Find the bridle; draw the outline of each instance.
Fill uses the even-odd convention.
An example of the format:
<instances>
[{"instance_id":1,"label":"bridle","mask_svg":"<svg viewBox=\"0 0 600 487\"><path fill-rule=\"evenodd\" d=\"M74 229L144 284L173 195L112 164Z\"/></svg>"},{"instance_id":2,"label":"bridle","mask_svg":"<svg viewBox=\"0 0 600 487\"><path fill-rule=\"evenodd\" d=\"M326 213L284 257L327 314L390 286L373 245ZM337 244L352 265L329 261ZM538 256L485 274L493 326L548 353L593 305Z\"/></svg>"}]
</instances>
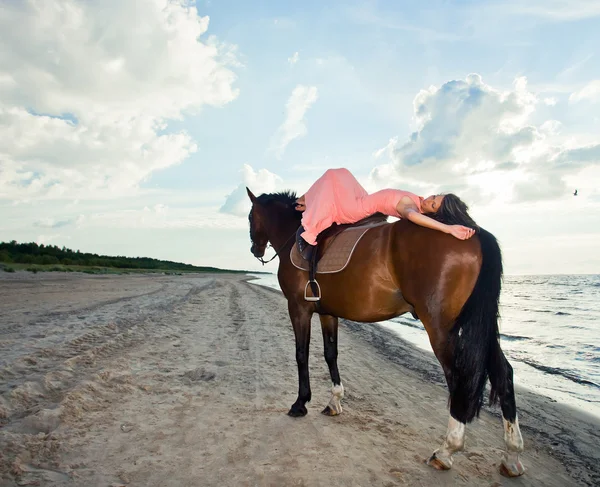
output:
<instances>
[{"instance_id":1,"label":"bridle","mask_svg":"<svg viewBox=\"0 0 600 487\"><path fill-rule=\"evenodd\" d=\"M259 262L261 262L263 266L264 265L270 262L276 258L279 254L281 250L283 250L290 241L290 240L296 236L297 230L285 241L285 243L281 246L280 251L276 251L275 255L268 260L264 261L263 257L256 257ZM272 247L270 248L274 248L270 241L267 247L267 248Z\"/></svg>"}]
</instances>

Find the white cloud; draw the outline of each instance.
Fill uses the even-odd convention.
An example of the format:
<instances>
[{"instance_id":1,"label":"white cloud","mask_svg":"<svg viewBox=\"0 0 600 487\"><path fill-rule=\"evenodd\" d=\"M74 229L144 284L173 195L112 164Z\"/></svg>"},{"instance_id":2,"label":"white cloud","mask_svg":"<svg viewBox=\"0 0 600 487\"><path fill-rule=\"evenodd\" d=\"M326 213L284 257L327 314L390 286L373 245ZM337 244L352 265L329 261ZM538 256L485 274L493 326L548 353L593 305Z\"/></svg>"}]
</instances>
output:
<instances>
[{"instance_id":1,"label":"white cloud","mask_svg":"<svg viewBox=\"0 0 600 487\"><path fill-rule=\"evenodd\" d=\"M530 0L526 2L517 1L508 3L504 2L497 4L498 8L520 15L529 15L556 21L562 21L577 20L596 17L600 15L600 3L596 0Z\"/></svg>"},{"instance_id":2,"label":"white cloud","mask_svg":"<svg viewBox=\"0 0 600 487\"><path fill-rule=\"evenodd\" d=\"M74 225L79 226L84 222L85 216L81 214L81 215L59 220L52 218L43 218L38 220L34 222L34 226L45 228L58 228L70 226Z\"/></svg>"},{"instance_id":3,"label":"white cloud","mask_svg":"<svg viewBox=\"0 0 600 487\"><path fill-rule=\"evenodd\" d=\"M238 216L247 216L250 210L251 204L247 194L246 187L248 188L257 196L264 193L271 193L281 189L282 182L282 178L264 168L256 171L248 164L244 164L242 171L242 183L231 193L227 197L225 202L222 206L219 211L223 213L227 213Z\"/></svg>"},{"instance_id":4,"label":"white cloud","mask_svg":"<svg viewBox=\"0 0 600 487\"><path fill-rule=\"evenodd\" d=\"M587 101L596 102L600 101L600 80L594 80L589 83L579 90L571 94L569 98L569 101L574 103L582 101Z\"/></svg>"},{"instance_id":5,"label":"white cloud","mask_svg":"<svg viewBox=\"0 0 600 487\"><path fill-rule=\"evenodd\" d=\"M461 40L464 36L460 34L456 34L436 29L430 28L424 25L420 25L413 20L409 22L402 16L398 16L389 11L384 12L380 12L374 6L375 2L364 2L344 8L343 11L350 20L360 25L374 26L379 29L385 29L409 32L414 35L414 42L451 42Z\"/></svg>"},{"instance_id":6,"label":"white cloud","mask_svg":"<svg viewBox=\"0 0 600 487\"><path fill-rule=\"evenodd\" d=\"M100 229L110 228L115 230L138 229L195 229L210 228L233 229L245 228L247 223L234 216L221 213L218 208L208 206L192 208L168 208L161 204L151 207L120 209L92 214L86 222L86 232L93 228Z\"/></svg>"},{"instance_id":7,"label":"white cloud","mask_svg":"<svg viewBox=\"0 0 600 487\"><path fill-rule=\"evenodd\" d=\"M472 2L464 7L466 13L478 14L477 19L484 21L483 26L493 29L508 16L512 24L519 22L528 22L531 26L542 22L556 23L569 22L574 22L600 16L600 2L596 0L529 0L525 2L521 0L509 0L493 1L483 2ZM506 28L501 31L507 32ZM514 27L511 25L509 29Z\"/></svg>"},{"instance_id":8,"label":"white cloud","mask_svg":"<svg viewBox=\"0 0 600 487\"><path fill-rule=\"evenodd\" d=\"M548 106L554 106L557 104L558 100L554 97L547 97L543 99L543 102Z\"/></svg>"},{"instance_id":9,"label":"white cloud","mask_svg":"<svg viewBox=\"0 0 600 487\"><path fill-rule=\"evenodd\" d=\"M528 90L525 78L516 79L512 90L500 91L484 83L479 75L470 75L464 80L449 81L439 88L433 87L421 91L414 99L414 124L417 130L402 144L397 138L391 139L385 148L374 154L380 158L385 153L389 154L390 161L374 168L371 174L372 184L377 187L394 185L418 192L455 191L469 201L500 201L548 199L570 194L565 184L565 178L579 172L588 166L600 163L600 140L583 147L572 141L560 143L558 136L562 125L558 121L550 120L537 127L529 123L538 103L538 97Z\"/></svg>"},{"instance_id":10,"label":"white cloud","mask_svg":"<svg viewBox=\"0 0 600 487\"><path fill-rule=\"evenodd\" d=\"M539 131L544 134L551 135L555 135L560 133L562 125L559 121L555 120L548 120L539 127Z\"/></svg>"},{"instance_id":11,"label":"white cloud","mask_svg":"<svg viewBox=\"0 0 600 487\"><path fill-rule=\"evenodd\" d=\"M38 236L34 241L40 245L47 245L58 241L59 237L62 237L63 242L66 239L60 234L51 234L47 235L43 234Z\"/></svg>"},{"instance_id":12,"label":"white cloud","mask_svg":"<svg viewBox=\"0 0 600 487\"><path fill-rule=\"evenodd\" d=\"M305 136L307 132L307 130L304 118L307 111L315 102L318 97L318 91L316 87L310 86L297 85L293 91L286 105L286 119L278 129L272 140L271 148L275 153L277 158L281 158L288 144L293 140Z\"/></svg>"},{"instance_id":13,"label":"white cloud","mask_svg":"<svg viewBox=\"0 0 600 487\"><path fill-rule=\"evenodd\" d=\"M122 194L124 189L134 187L153 172L179 163L196 150L196 145L187 132L168 133L168 121L199 110L205 105L220 106L233 100L238 95L233 86L235 75L227 66L235 64L235 46L219 44L213 36L204 42L198 39L208 30L209 17L199 17L195 6L184 1L141 0L136 2L59 0L48 2L27 1L5 3L0 14L0 156L0 198L29 198L47 196L86 198L100 190Z\"/></svg>"},{"instance_id":14,"label":"white cloud","mask_svg":"<svg viewBox=\"0 0 600 487\"><path fill-rule=\"evenodd\" d=\"M299 52L295 52L292 56L288 58L288 63L293 66L294 65L298 62L299 58Z\"/></svg>"},{"instance_id":15,"label":"white cloud","mask_svg":"<svg viewBox=\"0 0 600 487\"><path fill-rule=\"evenodd\" d=\"M575 73L579 72L594 56L593 52L578 60L572 63L567 67L557 74L556 78L572 78Z\"/></svg>"},{"instance_id":16,"label":"white cloud","mask_svg":"<svg viewBox=\"0 0 600 487\"><path fill-rule=\"evenodd\" d=\"M375 151L372 155L375 160L379 159L386 154L391 157L393 153L394 148L398 145L398 137L391 137L387 145Z\"/></svg>"}]
</instances>

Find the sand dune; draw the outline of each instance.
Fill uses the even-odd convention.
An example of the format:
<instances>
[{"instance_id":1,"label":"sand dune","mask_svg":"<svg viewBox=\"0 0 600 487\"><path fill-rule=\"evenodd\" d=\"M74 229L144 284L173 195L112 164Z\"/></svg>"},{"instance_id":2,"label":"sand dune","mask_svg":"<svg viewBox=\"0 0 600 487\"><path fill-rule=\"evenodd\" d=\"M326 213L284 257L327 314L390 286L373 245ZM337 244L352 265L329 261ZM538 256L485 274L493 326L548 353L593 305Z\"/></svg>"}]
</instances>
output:
<instances>
[{"instance_id":1,"label":"sand dune","mask_svg":"<svg viewBox=\"0 0 600 487\"><path fill-rule=\"evenodd\" d=\"M318 414L329 400L330 381L323 354L319 321L314 319L311 352L312 401L307 418L291 419L285 413L296 397L297 383L293 335L284 298L277 292L251 284L242 276L206 275L184 276L101 276L17 273L0 277L0 485L6 485L271 486L424 485L599 485L599 429L596 420L521 390L517 398L526 448L523 458L528 473L518 480L503 479L497 471L503 443L498 411L486 412L468 428L466 451L458 455L452 472L434 472L423 462L442 440L447 420L447 395L439 368L433 359L377 326L344 323L340 332L340 371L346 390L343 415L332 418Z\"/></svg>"}]
</instances>

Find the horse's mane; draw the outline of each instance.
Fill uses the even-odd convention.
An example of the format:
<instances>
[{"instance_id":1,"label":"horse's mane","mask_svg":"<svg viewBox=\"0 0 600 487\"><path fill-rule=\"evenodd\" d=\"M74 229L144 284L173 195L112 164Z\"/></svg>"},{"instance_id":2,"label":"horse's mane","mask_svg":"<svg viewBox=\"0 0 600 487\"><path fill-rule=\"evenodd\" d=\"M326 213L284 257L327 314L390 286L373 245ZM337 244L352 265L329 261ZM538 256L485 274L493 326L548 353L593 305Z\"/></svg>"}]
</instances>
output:
<instances>
[{"instance_id":1,"label":"horse's mane","mask_svg":"<svg viewBox=\"0 0 600 487\"><path fill-rule=\"evenodd\" d=\"M273 202L280 202L286 204L295 204L297 197L295 192L288 190L276 193L264 193L257 197L258 203L265 205L269 204Z\"/></svg>"},{"instance_id":2,"label":"horse's mane","mask_svg":"<svg viewBox=\"0 0 600 487\"><path fill-rule=\"evenodd\" d=\"M290 218L292 216L298 219L301 219L302 213L296 210L295 208L297 197L296 193L293 191L287 190L282 192L272 193L265 193L257 197L257 202L264 206L268 206L273 204L277 204L285 210L286 214L289 213Z\"/></svg>"}]
</instances>

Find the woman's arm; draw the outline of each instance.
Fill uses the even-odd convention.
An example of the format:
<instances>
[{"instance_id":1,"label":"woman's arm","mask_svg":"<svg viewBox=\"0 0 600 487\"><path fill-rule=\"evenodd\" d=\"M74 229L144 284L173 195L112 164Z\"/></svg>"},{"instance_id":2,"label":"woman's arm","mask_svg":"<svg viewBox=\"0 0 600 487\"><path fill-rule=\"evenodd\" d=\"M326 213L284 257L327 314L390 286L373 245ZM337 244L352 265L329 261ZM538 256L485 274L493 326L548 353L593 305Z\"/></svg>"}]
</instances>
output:
<instances>
[{"instance_id":1,"label":"woman's arm","mask_svg":"<svg viewBox=\"0 0 600 487\"><path fill-rule=\"evenodd\" d=\"M418 225L440 231L445 233L449 233L449 225L440 222L420 213L418 210L411 208L406 208L402 215L405 218L409 220Z\"/></svg>"},{"instance_id":2,"label":"woman's arm","mask_svg":"<svg viewBox=\"0 0 600 487\"><path fill-rule=\"evenodd\" d=\"M461 225L447 225L420 213L416 208L404 207L402 212L400 214L407 219L418 225L450 234L459 239L464 240L469 238L475 234L475 230Z\"/></svg>"}]
</instances>

